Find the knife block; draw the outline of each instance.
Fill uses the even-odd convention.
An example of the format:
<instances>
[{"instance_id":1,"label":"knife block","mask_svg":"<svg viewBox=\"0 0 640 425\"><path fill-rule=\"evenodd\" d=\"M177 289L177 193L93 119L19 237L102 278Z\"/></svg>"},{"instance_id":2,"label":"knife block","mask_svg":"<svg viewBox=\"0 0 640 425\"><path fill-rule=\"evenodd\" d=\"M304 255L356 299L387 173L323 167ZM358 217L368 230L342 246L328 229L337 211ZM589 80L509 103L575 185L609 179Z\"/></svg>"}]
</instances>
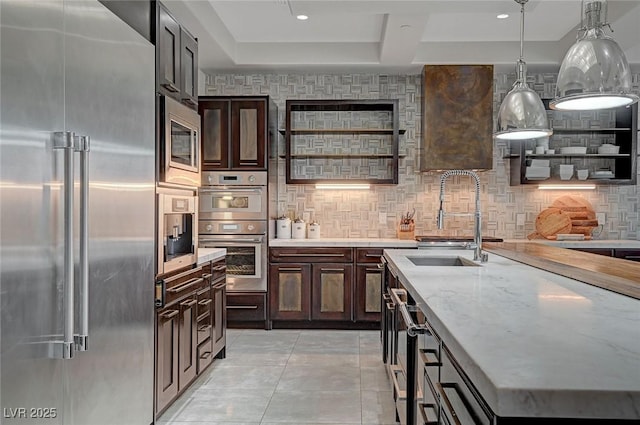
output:
<instances>
[{"instance_id":1,"label":"knife block","mask_svg":"<svg viewBox=\"0 0 640 425\"><path fill-rule=\"evenodd\" d=\"M405 240L411 240L415 239L415 224L413 220L409 223L399 223L397 230L398 239Z\"/></svg>"}]
</instances>

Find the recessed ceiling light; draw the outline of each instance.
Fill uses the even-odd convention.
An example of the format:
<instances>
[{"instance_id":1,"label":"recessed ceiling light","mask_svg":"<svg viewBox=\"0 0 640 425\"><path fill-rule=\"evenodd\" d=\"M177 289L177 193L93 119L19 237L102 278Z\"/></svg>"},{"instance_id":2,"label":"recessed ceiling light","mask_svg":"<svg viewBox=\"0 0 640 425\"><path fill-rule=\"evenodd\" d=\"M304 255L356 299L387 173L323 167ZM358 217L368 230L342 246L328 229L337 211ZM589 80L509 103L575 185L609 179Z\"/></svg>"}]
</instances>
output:
<instances>
[{"instance_id":1,"label":"recessed ceiling light","mask_svg":"<svg viewBox=\"0 0 640 425\"><path fill-rule=\"evenodd\" d=\"M499 14L497 15L497 19L505 19L509 17L509 15L505 13L501 14Z\"/></svg>"},{"instance_id":2,"label":"recessed ceiling light","mask_svg":"<svg viewBox=\"0 0 640 425\"><path fill-rule=\"evenodd\" d=\"M303 21L308 19L309 17L306 15L300 14L302 15L298 15L295 17L299 20L303 20Z\"/></svg>"}]
</instances>

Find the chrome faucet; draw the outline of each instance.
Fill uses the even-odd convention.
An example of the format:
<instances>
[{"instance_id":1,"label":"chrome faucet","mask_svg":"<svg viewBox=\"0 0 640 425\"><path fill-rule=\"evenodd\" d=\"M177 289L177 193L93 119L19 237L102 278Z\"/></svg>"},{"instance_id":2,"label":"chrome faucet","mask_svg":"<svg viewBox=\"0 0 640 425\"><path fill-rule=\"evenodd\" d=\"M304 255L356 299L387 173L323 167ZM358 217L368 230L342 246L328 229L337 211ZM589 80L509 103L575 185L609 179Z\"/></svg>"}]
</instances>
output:
<instances>
[{"instance_id":1,"label":"chrome faucet","mask_svg":"<svg viewBox=\"0 0 640 425\"><path fill-rule=\"evenodd\" d=\"M440 181L440 194L439 198L440 202L437 219L437 223L438 229L444 229L444 219L445 215L454 216L468 216L472 214L464 213L446 213L443 209L445 182L448 177L455 175L466 175L471 177L475 180L476 190L474 222L474 261L487 262L488 254L482 252L481 220L480 199L480 181L478 176L475 172L466 170L448 170L442 174Z\"/></svg>"}]
</instances>

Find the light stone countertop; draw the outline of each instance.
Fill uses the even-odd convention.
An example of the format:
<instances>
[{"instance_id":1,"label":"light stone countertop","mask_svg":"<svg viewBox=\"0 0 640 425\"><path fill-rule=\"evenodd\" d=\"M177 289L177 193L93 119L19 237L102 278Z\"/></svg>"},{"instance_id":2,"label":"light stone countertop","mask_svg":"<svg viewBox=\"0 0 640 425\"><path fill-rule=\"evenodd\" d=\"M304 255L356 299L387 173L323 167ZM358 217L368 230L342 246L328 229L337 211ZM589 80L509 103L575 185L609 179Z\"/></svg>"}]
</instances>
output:
<instances>
[{"instance_id":1,"label":"light stone countertop","mask_svg":"<svg viewBox=\"0 0 640 425\"><path fill-rule=\"evenodd\" d=\"M383 247L414 248L417 246L417 242L413 240L404 240L392 238L321 238L319 239L273 239L269 240L269 247ZM607 248L630 249L636 248L640 249L640 241L634 240L601 240L579 241L560 241L540 240L512 239L504 242L523 242L540 243L565 248Z\"/></svg>"},{"instance_id":2,"label":"light stone countertop","mask_svg":"<svg viewBox=\"0 0 640 425\"><path fill-rule=\"evenodd\" d=\"M269 247L380 247L415 248L417 244L416 240L404 240L392 238L321 238L317 239L273 239L269 240Z\"/></svg>"},{"instance_id":3,"label":"light stone countertop","mask_svg":"<svg viewBox=\"0 0 640 425\"><path fill-rule=\"evenodd\" d=\"M226 248L198 248L197 251L198 257L197 261L197 265L200 265L206 262L210 261L214 261L226 257Z\"/></svg>"},{"instance_id":4,"label":"light stone countertop","mask_svg":"<svg viewBox=\"0 0 640 425\"><path fill-rule=\"evenodd\" d=\"M388 250L384 251L390 267L396 272L435 330L441 337L495 413L500 416L586 417L640 419L640 301L529 266L489 253L489 261L478 267L443 267L415 266L406 256L459 256L471 259L474 252L466 250Z\"/></svg>"}]
</instances>

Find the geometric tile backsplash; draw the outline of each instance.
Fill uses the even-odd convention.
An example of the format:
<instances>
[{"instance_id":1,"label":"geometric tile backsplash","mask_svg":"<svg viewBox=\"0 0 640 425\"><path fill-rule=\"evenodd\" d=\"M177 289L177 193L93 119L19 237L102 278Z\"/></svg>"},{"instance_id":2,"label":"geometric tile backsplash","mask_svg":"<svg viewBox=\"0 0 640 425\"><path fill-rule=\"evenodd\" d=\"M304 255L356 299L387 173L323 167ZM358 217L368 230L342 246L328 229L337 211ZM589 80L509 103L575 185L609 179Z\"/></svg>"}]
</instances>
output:
<instances>
[{"instance_id":1,"label":"geometric tile backsplash","mask_svg":"<svg viewBox=\"0 0 640 425\"><path fill-rule=\"evenodd\" d=\"M418 173L419 141L421 134L422 75L348 74L223 74L207 75L205 89L206 95L238 96L269 95L278 106L280 128L284 128L286 99L399 99L400 129L407 131L400 138L399 183L395 185L372 185L370 190L340 191L318 190L312 185L285 185L284 159L279 159L279 182L278 197L279 215L299 216L306 221L315 220L321 224L321 237L396 237L396 227L402 214L416 210L416 234L472 235L473 219L464 217L446 218L444 231L438 231L436 225L440 172ZM594 231L594 237L600 239L640 239L640 191L638 185L602 186L590 191L541 191L534 186L509 186L509 159L503 158L509 151L508 141L494 140L493 169L479 173L481 182L482 235L501 237L507 239L522 239L534 230L534 221L537 214L559 196L567 194L580 194L592 204L596 212L605 214L606 220L602 228ZM474 212L475 184L466 176L455 176L447 181L445 209L451 212ZM528 74L528 85L543 97L553 98L557 73ZM512 73L495 73L494 78L494 120L501 101L511 88L516 76ZM584 113L581 117L582 123L571 123L567 125L593 126L608 119L607 114ZM640 93L640 74L633 74L634 93ZM284 155L284 137L279 141L279 155ZM524 213L524 225L517 226L517 216Z\"/></svg>"}]
</instances>

